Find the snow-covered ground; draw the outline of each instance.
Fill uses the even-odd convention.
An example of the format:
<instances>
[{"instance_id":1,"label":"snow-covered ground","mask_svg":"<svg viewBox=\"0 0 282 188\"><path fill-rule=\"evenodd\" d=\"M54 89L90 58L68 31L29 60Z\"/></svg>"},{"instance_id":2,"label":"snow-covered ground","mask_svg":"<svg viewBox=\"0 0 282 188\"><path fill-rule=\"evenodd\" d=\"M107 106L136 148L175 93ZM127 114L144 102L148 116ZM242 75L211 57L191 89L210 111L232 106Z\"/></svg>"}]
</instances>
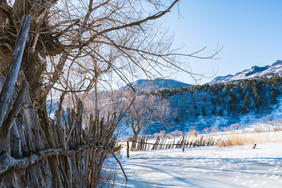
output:
<instances>
[{"instance_id":1,"label":"snow-covered ground","mask_svg":"<svg viewBox=\"0 0 282 188\"><path fill-rule=\"evenodd\" d=\"M130 152L130 159L126 158L124 148L120 157L120 160L128 176L129 180L126 185L121 170L117 177L115 187L137 187L141 188L154 187L179 187L183 188L190 187L207 187L212 188L245 187L282 188L282 143L269 143L267 144L258 144L256 148L252 150L252 145L225 147L208 146L202 147L186 148L185 153L178 149L163 150Z\"/></svg>"}]
</instances>

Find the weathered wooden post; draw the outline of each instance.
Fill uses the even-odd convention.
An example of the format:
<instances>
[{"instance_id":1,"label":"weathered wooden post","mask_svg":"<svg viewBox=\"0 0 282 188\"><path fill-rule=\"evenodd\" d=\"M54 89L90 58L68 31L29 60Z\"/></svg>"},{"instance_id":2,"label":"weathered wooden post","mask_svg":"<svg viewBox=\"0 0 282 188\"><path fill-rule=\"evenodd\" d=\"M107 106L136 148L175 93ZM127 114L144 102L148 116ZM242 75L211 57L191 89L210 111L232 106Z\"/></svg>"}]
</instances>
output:
<instances>
[{"instance_id":1,"label":"weathered wooden post","mask_svg":"<svg viewBox=\"0 0 282 188\"><path fill-rule=\"evenodd\" d=\"M10 64L8 74L6 78L2 89L0 93L0 152L2 156L0 158L0 167L4 163L7 158L10 163L9 155L7 154L10 147L8 135L9 135L11 128L19 112L25 97L25 93L28 89L28 84L25 82L23 82L23 86L17 97L16 101L12 104L11 104L18 75L20 68L25 47L28 36L31 19L31 16L23 16L19 30L19 32L14 48L13 56ZM9 113L9 105L13 106ZM10 165L5 165L8 166Z\"/></svg>"},{"instance_id":2,"label":"weathered wooden post","mask_svg":"<svg viewBox=\"0 0 282 188\"><path fill-rule=\"evenodd\" d=\"M9 71L4 84L2 90L0 94L0 127L4 126L3 125L4 120L13 95L15 86L20 68L25 47L28 36L31 19L30 15L26 16L23 16L19 30L19 32L15 45L12 59L9 67Z\"/></svg>"},{"instance_id":3,"label":"weathered wooden post","mask_svg":"<svg viewBox=\"0 0 282 188\"><path fill-rule=\"evenodd\" d=\"M129 141L127 141L127 158L129 158Z\"/></svg>"},{"instance_id":4,"label":"weathered wooden post","mask_svg":"<svg viewBox=\"0 0 282 188\"><path fill-rule=\"evenodd\" d=\"M185 133L183 131L183 137L182 148L182 152L186 151L185 150Z\"/></svg>"}]
</instances>

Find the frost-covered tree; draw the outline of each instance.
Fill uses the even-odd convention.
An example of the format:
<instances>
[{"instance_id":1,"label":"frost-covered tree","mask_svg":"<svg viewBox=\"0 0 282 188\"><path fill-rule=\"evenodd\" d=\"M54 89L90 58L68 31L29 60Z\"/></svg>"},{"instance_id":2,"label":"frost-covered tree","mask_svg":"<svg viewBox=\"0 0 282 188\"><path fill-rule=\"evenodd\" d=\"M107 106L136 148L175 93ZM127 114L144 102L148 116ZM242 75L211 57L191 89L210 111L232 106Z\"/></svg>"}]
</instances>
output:
<instances>
[{"instance_id":1,"label":"frost-covered tree","mask_svg":"<svg viewBox=\"0 0 282 188\"><path fill-rule=\"evenodd\" d=\"M124 98L122 102L123 109L129 107L126 111L126 114L123 120L127 126L132 128L133 134L133 138L132 149L136 148L136 143L139 133L146 127L153 125L157 123L164 123L165 121L171 113L170 110L170 106L168 101L166 100L153 95L148 95L146 94L142 95L138 95L134 92L130 91L126 91L128 92L124 92Z\"/></svg>"}]
</instances>

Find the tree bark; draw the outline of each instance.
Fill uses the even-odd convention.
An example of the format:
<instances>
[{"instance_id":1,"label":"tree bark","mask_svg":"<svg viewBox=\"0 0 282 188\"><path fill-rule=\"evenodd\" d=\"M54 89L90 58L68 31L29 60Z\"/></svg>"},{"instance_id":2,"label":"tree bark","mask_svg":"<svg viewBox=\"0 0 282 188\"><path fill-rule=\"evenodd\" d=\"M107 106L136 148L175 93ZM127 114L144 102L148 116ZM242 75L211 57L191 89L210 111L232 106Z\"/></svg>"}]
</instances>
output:
<instances>
[{"instance_id":1,"label":"tree bark","mask_svg":"<svg viewBox=\"0 0 282 188\"><path fill-rule=\"evenodd\" d=\"M131 151L137 150L136 149L137 141L138 135L139 134L135 132L132 140Z\"/></svg>"}]
</instances>

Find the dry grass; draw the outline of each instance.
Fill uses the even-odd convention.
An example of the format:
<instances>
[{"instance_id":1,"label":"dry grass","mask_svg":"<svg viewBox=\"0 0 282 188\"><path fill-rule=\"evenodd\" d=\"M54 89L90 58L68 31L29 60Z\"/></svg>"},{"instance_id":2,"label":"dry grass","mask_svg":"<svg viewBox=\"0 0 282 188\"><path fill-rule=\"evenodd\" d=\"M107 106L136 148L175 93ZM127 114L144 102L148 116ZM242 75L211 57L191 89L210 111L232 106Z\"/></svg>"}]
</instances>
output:
<instances>
[{"instance_id":1,"label":"dry grass","mask_svg":"<svg viewBox=\"0 0 282 188\"><path fill-rule=\"evenodd\" d=\"M243 133L234 132L229 134L230 135L218 136L215 140L216 145L220 147L232 146L241 145L253 144L264 143L269 143L282 142L282 133L281 131L279 132L265 132Z\"/></svg>"},{"instance_id":2,"label":"dry grass","mask_svg":"<svg viewBox=\"0 0 282 188\"><path fill-rule=\"evenodd\" d=\"M236 124L232 125L224 130L227 132L220 133L216 133L213 135L215 139L215 145L219 146L220 147L230 146L241 145L252 144L265 143L269 143L282 142L282 120L278 119L278 120L269 121L267 122L254 124L254 126L250 128L246 128L242 130L238 130L239 124Z\"/></svg>"}]
</instances>

